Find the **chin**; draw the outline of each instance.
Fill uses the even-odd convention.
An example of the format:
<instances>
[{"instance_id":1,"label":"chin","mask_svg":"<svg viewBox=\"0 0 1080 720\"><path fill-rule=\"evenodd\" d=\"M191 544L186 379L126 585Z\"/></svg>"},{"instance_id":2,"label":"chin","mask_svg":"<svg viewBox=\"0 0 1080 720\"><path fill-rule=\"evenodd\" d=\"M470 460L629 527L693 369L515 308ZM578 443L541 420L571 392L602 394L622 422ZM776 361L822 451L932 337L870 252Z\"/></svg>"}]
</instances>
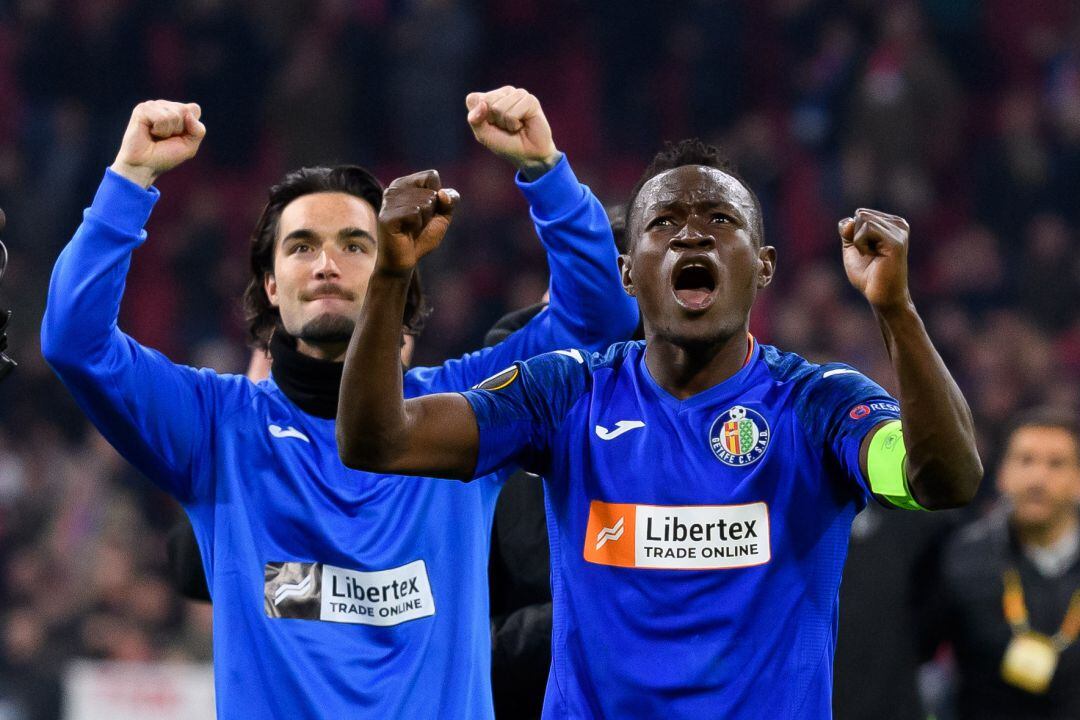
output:
<instances>
[{"instance_id":1,"label":"chin","mask_svg":"<svg viewBox=\"0 0 1080 720\"><path fill-rule=\"evenodd\" d=\"M309 320L305 323L296 336L310 343L323 343L346 342L351 338L355 325L354 319L347 316L338 314L327 313Z\"/></svg>"},{"instance_id":2,"label":"chin","mask_svg":"<svg viewBox=\"0 0 1080 720\"><path fill-rule=\"evenodd\" d=\"M1053 512L1042 506L1036 507L1027 507L1019 506L1014 509L1013 516L1013 521L1017 527L1024 529L1041 530L1052 524L1053 520Z\"/></svg>"},{"instance_id":3,"label":"chin","mask_svg":"<svg viewBox=\"0 0 1080 720\"><path fill-rule=\"evenodd\" d=\"M720 344L743 332L743 318L717 317L710 312L691 314L687 313L666 328L667 332L657 333L670 341L681 346L711 346Z\"/></svg>"}]
</instances>

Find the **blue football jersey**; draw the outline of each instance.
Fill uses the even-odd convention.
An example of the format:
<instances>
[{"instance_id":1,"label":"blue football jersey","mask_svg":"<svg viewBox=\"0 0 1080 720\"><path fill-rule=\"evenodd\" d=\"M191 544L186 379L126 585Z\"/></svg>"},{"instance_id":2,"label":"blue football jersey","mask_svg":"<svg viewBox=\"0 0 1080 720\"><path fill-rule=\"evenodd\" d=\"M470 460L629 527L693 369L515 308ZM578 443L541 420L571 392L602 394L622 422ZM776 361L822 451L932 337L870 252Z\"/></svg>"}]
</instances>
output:
<instances>
[{"instance_id":1,"label":"blue football jersey","mask_svg":"<svg viewBox=\"0 0 1080 720\"><path fill-rule=\"evenodd\" d=\"M92 422L124 457L183 504L192 522L212 595L217 716L221 720L357 718L471 720L493 717L487 571L490 531L496 498L507 472L495 473L468 485L438 479L364 473L346 468L338 458L334 420L304 413L271 379L255 384L246 378L178 365L119 330L117 316L133 250L147 239L144 226L159 195L108 171L82 225L56 262L42 332L42 351ZM512 361L572 343L602 348L631 333L637 321L637 306L621 291L610 227L602 205L575 177L565 159L534 183L520 182L551 267L550 306L505 341L434 367L410 369L402 384L406 397L465 389Z\"/></svg>"},{"instance_id":2,"label":"blue football jersey","mask_svg":"<svg viewBox=\"0 0 1080 720\"><path fill-rule=\"evenodd\" d=\"M860 445L867 432L883 420L899 418L899 406L881 387L844 364L817 365L752 340L746 364L734 377L682 401L660 388L646 369L644 343L620 343L601 355L567 349L516 364L465 395L474 409L481 432L477 476L516 461L545 477L554 600L553 658L545 702L544 718L829 718L839 588L851 521L871 495L859 464Z\"/></svg>"}]
</instances>

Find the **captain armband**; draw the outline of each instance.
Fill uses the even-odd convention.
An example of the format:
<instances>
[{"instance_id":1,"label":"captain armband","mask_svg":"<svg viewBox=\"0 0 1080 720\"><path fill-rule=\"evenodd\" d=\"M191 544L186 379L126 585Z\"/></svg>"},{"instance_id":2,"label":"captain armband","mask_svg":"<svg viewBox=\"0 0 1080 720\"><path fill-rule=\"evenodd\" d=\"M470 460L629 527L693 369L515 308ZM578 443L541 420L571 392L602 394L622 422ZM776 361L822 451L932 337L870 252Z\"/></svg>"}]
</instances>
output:
<instances>
[{"instance_id":1,"label":"captain armband","mask_svg":"<svg viewBox=\"0 0 1080 720\"><path fill-rule=\"evenodd\" d=\"M900 420L894 420L887 423L877 430L870 442L867 459L867 473L871 492L893 506L910 510L925 510L913 497L908 482L905 469L906 450Z\"/></svg>"}]
</instances>

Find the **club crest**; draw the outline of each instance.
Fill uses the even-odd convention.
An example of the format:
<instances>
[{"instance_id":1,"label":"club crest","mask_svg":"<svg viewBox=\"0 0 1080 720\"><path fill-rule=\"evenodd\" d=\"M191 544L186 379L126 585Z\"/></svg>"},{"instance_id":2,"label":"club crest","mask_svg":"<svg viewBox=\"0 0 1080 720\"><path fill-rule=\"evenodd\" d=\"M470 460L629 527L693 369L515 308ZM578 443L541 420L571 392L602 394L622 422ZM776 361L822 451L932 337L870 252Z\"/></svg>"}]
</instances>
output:
<instances>
[{"instance_id":1,"label":"club crest","mask_svg":"<svg viewBox=\"0 0 1080 720\"><path fill-rule=\"evenodd\" d=\"M719 416L712 424L709 434L710 447L717 458L722 462L733 467L743 467L754 463L761 458L768 446L771 433L767 422L761 414L751 409L736 405Z\"/></svg>"}]
</instances>

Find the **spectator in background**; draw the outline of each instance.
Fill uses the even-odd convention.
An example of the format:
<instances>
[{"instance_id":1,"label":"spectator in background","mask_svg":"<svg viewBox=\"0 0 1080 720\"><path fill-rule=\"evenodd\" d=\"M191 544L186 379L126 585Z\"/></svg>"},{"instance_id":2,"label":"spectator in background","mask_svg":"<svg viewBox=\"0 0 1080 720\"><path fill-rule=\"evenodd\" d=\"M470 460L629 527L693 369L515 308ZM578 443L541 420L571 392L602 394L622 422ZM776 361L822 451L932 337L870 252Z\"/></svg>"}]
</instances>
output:
<instances>
[{"instance_id":1,"label":"spectator in background","mask_svg":"<svg viewBox=\"0 0 1080 720\"><path fill-rule=\"evenodd\" d=\"M957 720L1062 720L1080 718L1080 647L1075 642L1080 634L1080 433L1074 415L1051 410L1036 410L1019 417L1005 444L1004 457L998 472L998 487L1007 502L1000 510L963 528L946 546L937 577L924 593L923 650L930 653L943 641L953 645L958 675Z\"/></svg>"},{"instance_id":2,"label":"spectator in background","mask_svg":"<svg viewBox=\"0 0 1080 720\"><path fill-rule=\"evenodd\" d=\"M958 520L955 510L936 513L895 513L872 501L852 522L851 537L840 590L840 608L837 647L835 657L834 720L920 720L926 717L919 693L918 676L920 665L914 597L925 587L926 566L933 563L935 549Z\"/></svg>"}]
</instances>

